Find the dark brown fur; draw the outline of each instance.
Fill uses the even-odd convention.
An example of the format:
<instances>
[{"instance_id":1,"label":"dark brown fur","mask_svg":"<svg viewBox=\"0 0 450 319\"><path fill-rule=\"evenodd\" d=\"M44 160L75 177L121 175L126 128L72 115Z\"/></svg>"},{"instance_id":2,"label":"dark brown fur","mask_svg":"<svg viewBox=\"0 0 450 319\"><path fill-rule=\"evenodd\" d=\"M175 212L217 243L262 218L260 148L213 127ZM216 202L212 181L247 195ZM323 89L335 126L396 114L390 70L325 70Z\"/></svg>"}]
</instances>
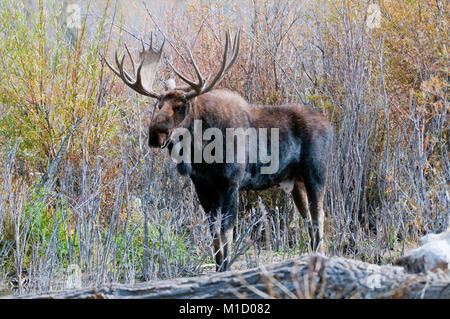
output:
<instances>
[{"instance_id":1,"label":"dark brown fur","mask_svg":"<svg viewBox=\"0 0 450 319\"><path fill-rule=\"evenodd\" d=\"M331 124L321 113L309 107L299 104L272 106L249 105L239 94L226 90L215 90L188 100L184 98L184 91L167 91L160 99L159 109L149 128L149 146L160 147L169 143L169 151L174 142L170 140L171 133L177 127L184 127L192 131L194 120L202 120L204 130L211 127L220 128L224 133L226 128L279 128L280 136L280 167L277 173L270 175L263 175L258 173L261 163L252 164L228 163L206 163L178 164L179 171L190 176L195 186L201 204L209 217L210 229L214 239L214 253L216 257L217 270L222 271L227 270L229 266L234 223L236 223L238 192L243 189L263 189L276 185L293 185L292 189L287 188L292 194L296 205L302 217L308 219L312 247L319 252L323 252L323 229L324 217L323 206L329 142L331 131ZM217 226L217 216L221 216L220 227Z\"/></svg>"}]
</instances>

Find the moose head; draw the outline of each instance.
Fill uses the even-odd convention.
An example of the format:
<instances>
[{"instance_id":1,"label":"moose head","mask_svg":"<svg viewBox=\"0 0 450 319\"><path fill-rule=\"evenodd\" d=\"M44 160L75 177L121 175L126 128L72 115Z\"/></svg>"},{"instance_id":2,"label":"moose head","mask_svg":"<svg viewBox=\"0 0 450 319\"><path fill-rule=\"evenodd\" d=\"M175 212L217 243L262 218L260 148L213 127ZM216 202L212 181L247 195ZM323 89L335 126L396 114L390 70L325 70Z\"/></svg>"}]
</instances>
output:
<instances>
[{"instance_id":1,"label":"moose head","mask_svg":"<svg viewBox=\"0 0 450 319\"><path fill-rule=\"evenodd\" d=\"M126 44L125 46L126 52L130 59L134 77L124 70L125 52L120 59L116 50L115 55L116 69L105 59L107 65L116 75L122 79L124 83L138 93L142 95L157 99L158 110L153 119L149 129L149 146L163 148L169 144L171 132L180 124L190 111L190 102L196 97L210 91L221 82L236 60L239 52L240 36L240 30L238 30L233 42L229 31L226 33L223 57L220 69L215 76L211 79L211 74L206 77L202 75L194 58L191 49L187 47L190 62L194 69L197 79L196 81L191 81L171 64L169 65L177 76L188 85L184 86L175 86L175 80L171 79L166 82L166 88L165 92L158 94L152 91L152 87L156 71L161 57L165 42L164 40L159 50L154 50L152 42L153 36L150 37L150 45L147 50L142 40L142 50L139 54L139 60L136 68L135 63Z\"/></svg>"}]
</instances>

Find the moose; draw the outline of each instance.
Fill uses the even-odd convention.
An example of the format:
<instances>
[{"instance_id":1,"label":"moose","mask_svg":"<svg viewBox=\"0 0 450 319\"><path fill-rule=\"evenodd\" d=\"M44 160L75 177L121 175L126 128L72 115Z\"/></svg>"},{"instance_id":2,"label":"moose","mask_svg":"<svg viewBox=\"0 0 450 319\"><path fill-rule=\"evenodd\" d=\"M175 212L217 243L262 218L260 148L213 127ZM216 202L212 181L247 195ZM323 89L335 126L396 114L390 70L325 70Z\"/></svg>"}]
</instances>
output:
<instances>
[{"instance_id":1,"label":"moose","mask_svg":"<svg viewBox=\"0 0 450 319\"><path fill-rule=\"evenodd\" d=\"M177 86L174 78L167 81L165 90L161 95L153 92L152 87L155 75L163 50L165 39L159 50L154 50L151 38L149 49L142 41L142 49L139 53L139 60L136 65L128 48L125 46L133 71L132 75L124 69L125 51L119 59L117 49L115 53L116 68L103 57L107 65L125 84L138 93L157 100L154 115L149 128L148 142L150 147L171 149L180 140L173 137L175 129L182 127L193 133L195 121L201 121L203 132L209 128L215 128L225 133L227 128L258 129L278 129L278 139L279 154L277 171L267 174L261 174L264 163L258 159L254 162L248 162L249 150L245 150L245 161L209 162L177 162L177 171L191 178L200 203L207 215L213 243L216 271L225 271L229 269L234 227L238 213L238 195L240 190L262 190L278 185L285 191L292 194L296 206L302 217L308 221L308 230L311 246L314 251L323 253L324 223L324 212L323 208L331 132L331 125L325 116L318 111L304 104L268 105L250 105L238 93L225 89L215 89L236 61L240 46L240 30L238 30L233 41L229 30L226 34L223 57L218 72L213 76L204 77L200 71L189 46L186 50L197 79L192 81L169 63L172 70L187 86ZM276 142L269 136L268 143Z\"/></svg>"}]
</instances>

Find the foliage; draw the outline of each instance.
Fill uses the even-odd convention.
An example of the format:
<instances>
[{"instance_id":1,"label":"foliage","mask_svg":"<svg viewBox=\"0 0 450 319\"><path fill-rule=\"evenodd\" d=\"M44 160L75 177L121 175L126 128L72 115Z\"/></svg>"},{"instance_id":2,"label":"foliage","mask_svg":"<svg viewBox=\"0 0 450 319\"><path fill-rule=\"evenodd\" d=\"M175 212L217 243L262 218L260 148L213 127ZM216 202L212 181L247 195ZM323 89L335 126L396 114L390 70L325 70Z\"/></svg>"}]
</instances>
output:
<instances>
[{"instance_id":1,"label":"foliage","mask_svg":"<svg viewBox=\"0 0 450 319\"><path fill-rule=\"evenodd\" d=\"M204 75L216 71L226 28L243 30L239 59L219 86L240 92L251 104L305 103L323 112L334 124L334 138L329 166L326 205L326 252L333 255L350 256L378 263L389 262L424 233L445 229L448 215L448 181L450 174L448 155L448 9L446 1L404 1L382 0L369 3L380 7L381 25L373 27L367 24L369 2L356 0L316 1L250 1L222 0L210 2L201 0L153 2L146 5L139 1L81 2L83 11L80 28L71 28L67 23L67 1L0 1L0 145L2 172L0 188L0 282L14 283L13 292L20 293L64 288L57 277L71 265L78 265L83 275L82 285L196 275L204 271L202 264L211 261L211 241L205 216L188 179L178 176L167 154L147 148L146 134L153 112L153 101L137 96L103 67L100 52L111 59L113 49L125 42L135 56L139 38L148 39L149 31L155 31L155 43L160 44L164 35L168 41L154 90L162 90L161 82L174 75L168 65L168 60L183 73L194 75L186 60L185 44L190 46ZM239 221L235 233L234 256L245 255L246 267L256 266L261 250L274 250L277 257L308 252L306 221L298 216L289 196L275 189L241 193Z\"/></svg>"},{"instance_id":2,"label":"foliage","mask_svg":"<svg viewBox=\"0 0 450 319\"><path fill-rule=\"evenodd\" d=\"M104 89L101 85L102 67L98 53L102 43L104 18L100 20L96 29L87 37L85 19L74 40L67 38L68 29L62 24L62 12L64 8L52 1L45 6L42 0L37 4L37 8L27 6L25 2L3 0L0 9L0 27L2 34L0 41L0 51L4 53L0 62L0 101L5 112L0 119L0 140L2 144L9 143L14 144L19 137L22 141L18 157L22 164L21 173L27 175L44 171L57 154L58 149L75 124L80 124L82 128L73 135L69 156L74 160L80 157L81 143L85 144L88 150L102 146L117 133L117 108L105 106L111 102L104 100ZM105 154L114 155L114 149L105 149Z\"/></svg>"}]
</instances>

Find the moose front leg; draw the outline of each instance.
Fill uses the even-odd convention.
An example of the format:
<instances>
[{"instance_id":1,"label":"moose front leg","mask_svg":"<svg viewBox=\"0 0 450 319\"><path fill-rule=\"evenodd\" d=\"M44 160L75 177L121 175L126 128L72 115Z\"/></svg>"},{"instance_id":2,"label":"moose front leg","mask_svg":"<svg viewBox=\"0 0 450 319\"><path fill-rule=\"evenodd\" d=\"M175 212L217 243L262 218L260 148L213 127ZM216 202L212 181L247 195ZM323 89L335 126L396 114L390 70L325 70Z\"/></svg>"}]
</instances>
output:
<instances>
[{"instance_id":1,"label":"moose front leg","mask_svg":"<svg viewBox=\"0 0 450 319\"><path fill-rule=\"evenodd\" d=\"M217 217L221 207L221 197L219 192L215 190L214 186L206 183L201 179L192 178L200 203L204 210L208 218L209 227L211 235L213 239L213 256L215 260L216 267L216 271L219 271L219 267L223 264L224 258L224 253L223 248L221 244L221 230L220 226L221 222Z\"/></svg>"},{"instance_id":2,"label":"moose front leg","mask_svg":"<svg viewBox=\"0 0 450 319\"><path fill-rule=\"evenodd\" d=\"M222 201L222 208L221 210L222 216L220 228L220 241L221 251L223 251L223 261L216 270L221 272L229 269L231 260L231 251L233 239L233 231L235 223L237 218L238 208L238 192L237 188L230 188L223 194Z\"/></svg>"},{"instance_id":3,"label":"moose front leg","mask_svg":"<svg viewBox=\"0 0 450 319\"><path fill-rule=\"evenodd\" d=\"M224 256L223 247L222 249L221 242L221 231L218 223L217 216L217 212L209 212L208 217L209 226L211 235L213 239L213 256L215 260L216 270L217 271L219 271L219 267L223 264Z\"/></svg>"}]
</instances>

